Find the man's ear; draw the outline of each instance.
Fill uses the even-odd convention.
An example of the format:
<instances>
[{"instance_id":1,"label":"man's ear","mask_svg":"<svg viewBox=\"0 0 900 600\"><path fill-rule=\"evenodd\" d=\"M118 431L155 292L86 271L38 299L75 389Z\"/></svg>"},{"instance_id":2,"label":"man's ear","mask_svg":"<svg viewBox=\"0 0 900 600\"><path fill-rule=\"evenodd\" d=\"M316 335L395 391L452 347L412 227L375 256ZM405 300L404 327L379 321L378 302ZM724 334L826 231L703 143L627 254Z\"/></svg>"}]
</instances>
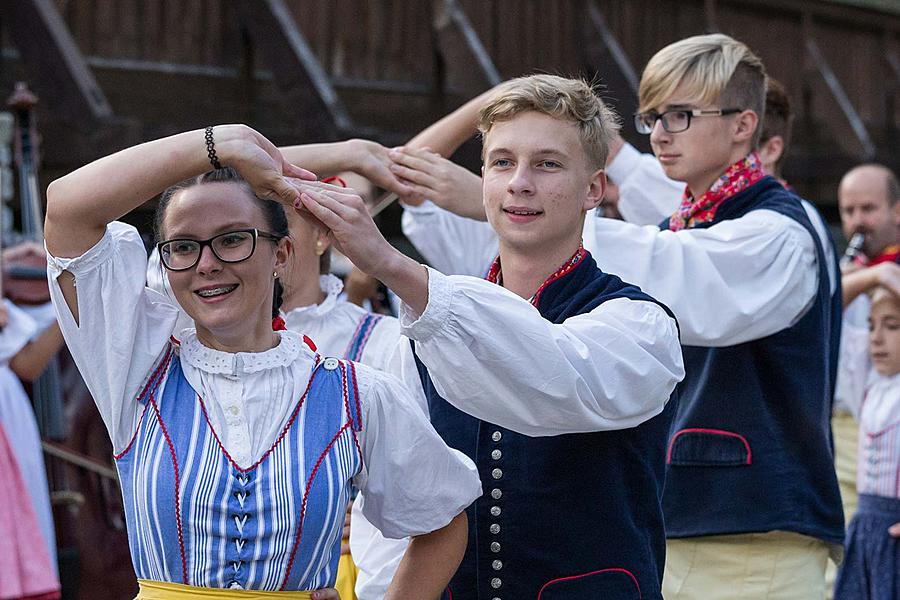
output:
<instances>
[{"instance_id":1,"label":"man's ear","mask_svg":"<svg viewBox=\"0 0 900 600\"><path fill-rule=\"evenodd\" d=\"M763 165L774 165L781 157L784 151L784 141L783 137L779 135L775 135L768 139L765 143L761 144L759 151L760 158Z\"/></svg>"},{"instance_id":2,"label":"man's ear","mask_svg":"<svg viewBox=\"0 0 900 600\"><path fill-rule=\"evenodd\" d=\"M742 143L752 140L759 122L759 117L753 110L745 110L738 115L738 117L735 122L734 139L735 143Z\"/></svg>"},{"instance_id":3,"label":"man's ear","mask_svg":"<svg viewBox=\"0 0 900 600\"><path fill-rule=\"evenodd\" d=\"M895 224L896 226L900 227L900 201L896 201L891 208L891 210Z\"/></svg>"},{"instance_id":4,"label":"man's ear","mask_svg":"<svg viewBox=\"0 0 900 600\"><path fill-rule=\"evenodd\" d=\"M584 202L584 208L585 212L597 207L602 203L607 187L607 179L604 169L597 169L590 177L588 192Z\"/></svg>"}]
</instances>

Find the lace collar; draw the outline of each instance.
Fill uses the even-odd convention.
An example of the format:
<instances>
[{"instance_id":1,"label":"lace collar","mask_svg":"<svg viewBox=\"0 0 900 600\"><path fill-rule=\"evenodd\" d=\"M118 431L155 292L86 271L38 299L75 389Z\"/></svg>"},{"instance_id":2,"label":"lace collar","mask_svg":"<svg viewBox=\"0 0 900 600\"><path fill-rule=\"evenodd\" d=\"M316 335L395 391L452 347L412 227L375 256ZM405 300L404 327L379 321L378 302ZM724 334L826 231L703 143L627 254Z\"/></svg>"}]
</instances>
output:
<instances>
[{"instance_id":1,"label":"lace collar","mask_svg":"<svg viewBox=\"0 0 900 600\"><path fill-rule=\"evenodd\" d=\"M277 332L281 339L279 344L273 348L262 352L247 352L231 353L215 350L203 345L197 338L194 330L186 330L180 344L180 356L183 361L195 368L206 373L236 376L291 365L302 352L307 352L300 335L290 331Z\"/></svg>"},{"instance_id":2,"label":"lace collar","mask_svg":"<svg viewBox=\"0 0 900 600\"><path fill-rule=\"evenodd\" d=\"M285 313L286 316L299 317L323 317L332 311L338 302L338 298L343 290L343 282L337 277L330 274L320 275L320 287L322 291L326 293L326 298L320 303L295 308Z\"/></svg>"}]
</instances>

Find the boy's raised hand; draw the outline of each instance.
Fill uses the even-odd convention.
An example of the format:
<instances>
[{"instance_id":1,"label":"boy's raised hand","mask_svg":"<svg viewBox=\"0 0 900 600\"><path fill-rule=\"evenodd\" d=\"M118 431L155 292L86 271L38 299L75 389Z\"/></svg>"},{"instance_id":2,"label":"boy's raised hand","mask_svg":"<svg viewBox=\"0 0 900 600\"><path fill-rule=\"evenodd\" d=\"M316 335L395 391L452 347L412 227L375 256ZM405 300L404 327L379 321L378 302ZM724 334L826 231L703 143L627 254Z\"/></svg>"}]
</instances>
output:
<instances>
[{"instance_id":1,"label":"boy's raised hand","mask_svg":"<svg viewBox=\"0 0 900 600\"><path fill-rule=\"evenodd\" d=\"M486 220L483 203L481 178L467 169L429 150L410 147L400 147L391 150L389 154L393 163L390 168L392 173L403 181L410 190L409 194L398 194L404 202L416 206L426 199L449 211L461 216L483 221Z\"/></svg>"}]
</instances>

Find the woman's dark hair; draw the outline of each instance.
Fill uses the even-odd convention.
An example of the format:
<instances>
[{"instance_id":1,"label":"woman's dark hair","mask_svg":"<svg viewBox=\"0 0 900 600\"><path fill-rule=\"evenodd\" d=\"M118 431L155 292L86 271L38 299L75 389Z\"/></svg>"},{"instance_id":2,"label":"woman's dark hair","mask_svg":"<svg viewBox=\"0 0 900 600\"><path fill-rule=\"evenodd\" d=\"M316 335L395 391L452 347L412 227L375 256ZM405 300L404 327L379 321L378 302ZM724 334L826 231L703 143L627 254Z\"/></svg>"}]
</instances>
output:
<instances>
[{"instance_id":1,"label":"woman's dark hair","mask_svg":"<svg viewBox=\"0 0 900 600\"><path fill-rule=\"evenodd\" d=\"M281 204L277 202L257 197L250 187L237 171L230 167L220 168L183 181L172 186L163 193L157 205L154 217L154 234L157 243L162 241L162 228L166 210L172 199L177 193L195 186L210 183L221 182L234 183L243 186L249 195L257 200L266 220L268 232L276 236L279 240L288 237L289 233L287 216ZM283 287L279 278L274 280L272 318L277 317L283 301Z\"/></svg>"}]
</instances>

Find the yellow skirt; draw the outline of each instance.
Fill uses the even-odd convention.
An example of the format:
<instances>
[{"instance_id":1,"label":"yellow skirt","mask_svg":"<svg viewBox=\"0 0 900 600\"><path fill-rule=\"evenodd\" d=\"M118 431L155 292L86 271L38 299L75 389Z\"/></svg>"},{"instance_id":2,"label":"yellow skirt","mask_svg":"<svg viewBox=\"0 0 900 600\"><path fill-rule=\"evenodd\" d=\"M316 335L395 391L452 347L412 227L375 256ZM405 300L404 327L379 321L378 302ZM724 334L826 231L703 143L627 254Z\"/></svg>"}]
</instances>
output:
<instances>
[{"instance_id":1,"label":"yellow skirt","mask_svg":"<svg viewBox=\"0 0 900 600\"><path fill-rule=\"evenodd\" d=\"M305 591L282 592L207 588L145 580L138 580L139 586L139 592L135 600L193 600L199 598L207 600L262 600L271 599L294 600L312 600L311 592Z\"/></svg>"}]
</instances>

